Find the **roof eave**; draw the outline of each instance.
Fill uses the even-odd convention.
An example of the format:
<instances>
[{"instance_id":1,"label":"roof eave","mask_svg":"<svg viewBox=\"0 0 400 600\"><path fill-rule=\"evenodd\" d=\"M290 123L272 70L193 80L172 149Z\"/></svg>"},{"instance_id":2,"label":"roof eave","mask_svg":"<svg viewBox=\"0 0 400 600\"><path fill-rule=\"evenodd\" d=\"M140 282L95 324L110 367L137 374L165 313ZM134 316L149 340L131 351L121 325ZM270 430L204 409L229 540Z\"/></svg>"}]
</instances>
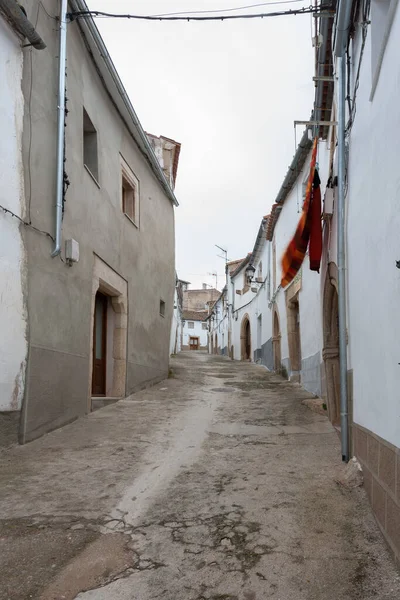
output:
<instances>
[{"instance_id":1,"label":"roof eave","mask_svg":"<svg viewBox=\"0 0 400 600\"><path fill-rule=\"evenodd\" d=\"M174 206L179 206L178 201L165 176L138 118L127 93L117 72L103 40L91 16L76 20L87 47L91 55L103 84L126 126L149 165L167 196ZM70 5L73 12L88 11L88 6L84 0L70 0Z\"/></svg>"}]
</instances>

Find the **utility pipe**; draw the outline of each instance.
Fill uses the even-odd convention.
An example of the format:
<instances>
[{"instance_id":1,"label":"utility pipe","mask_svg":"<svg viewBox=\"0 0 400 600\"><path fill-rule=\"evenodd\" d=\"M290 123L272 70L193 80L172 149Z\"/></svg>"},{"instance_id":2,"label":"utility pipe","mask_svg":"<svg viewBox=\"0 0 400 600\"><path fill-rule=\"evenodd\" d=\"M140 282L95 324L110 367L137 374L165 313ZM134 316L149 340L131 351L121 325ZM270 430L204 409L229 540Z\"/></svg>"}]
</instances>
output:
<instances>
[{"instance_id":1,"label":"utility pipe","mask_svg":"<svg viewBox=\"0 0 400 600\"><path fill-rule=\"evenodd\" d=\"M338 297L339 319L339 345L340 367L340 400L342 460L347 462L349 458L349 435L348 412L347 377L347 338L346 315L346 287L345 224L345 129L346 107L345 103L346 91L346 50L348 42L352 4L351 0L341 0L338 9L336 27L335 54L338 59L339 65L338 129L338 201L337 208L338 222L337 226L338 262Z\"/></svg>"},{"instance_id":2,"label":"utility pipe","mask_svg":"<svg viewBox=\"0 0 400 600\"><path fill-rule=\"evenodd\" d=\"M40 50L46 48L46 45L40 36L39 36L31 22L28 20L24 11L15 0L0 0L0 9L19 33L29 40L30 44L35 48Z\"/></svg>"},{"instance_id":3,"label":"utility pipe","mask_svg":"<svg viewBox=\"0 0 400 600\"><path fill-rule=\"evenodd\" d=\"M345 135L345 99L346 77L346 59L343 55L339 60L339 98L338 151L338 230L337 234L338 252L338 297L339 319L339 345L340 367L340 399L341 433L342 460L348 462L349 458L348 414L347 377L347 351L346 318L346 274L345 265L346 261L345 252Z\"/></svg>"},{"instance_id":4,"label":"utility pipe","mask_svg":"<svg viewBox=\"0 0 400 600\"><path fill-rule=\"evenodd\" d=\"M67 6L68 0L61 0L59 24L59 54L58 77L57 123L57 139L56 162L56 212L55 235L55 246L51 256L54 257L60 254L61 248L62 213L63 205L64 175L64 151L65 129L65 102L66 62L67 24Z\"/></svg>"}]
</instances>

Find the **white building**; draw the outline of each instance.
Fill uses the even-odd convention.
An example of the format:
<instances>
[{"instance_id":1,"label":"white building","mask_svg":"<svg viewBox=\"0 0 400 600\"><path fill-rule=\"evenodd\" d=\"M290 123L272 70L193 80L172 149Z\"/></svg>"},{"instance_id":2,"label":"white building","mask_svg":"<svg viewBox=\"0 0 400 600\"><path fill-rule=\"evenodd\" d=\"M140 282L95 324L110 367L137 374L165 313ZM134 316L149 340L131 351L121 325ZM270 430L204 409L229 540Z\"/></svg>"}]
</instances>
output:
<instances>
[{"instance_id":1,"label":"white building","mask_svg":"<svg viewBox=\"0 0 400 600\"><path fill-rule=\"evenodd\" d=\"M227 286L228 332L232 342L231 359L254 360L298 382L311 393L324 399L329 417L342 439L342 454L345 459L355 454L363 466L365 487L381 529L395 555L400 559L400 366L400 321L397 316L400 296L400 146L398 142L400 119L400 56L397 49L400 36L400 12L398 0L375 0L357 3L340 0L335 19L321 19L315 108L310 124L306 129L269 215L261 224L252 253L229 273ZM310 270L308 254L290 283L281 287L282 259L299 223L310 166L312 138L316 132L318 139L317 165L322 199L322 253L319 273ZM349 100L338 94L342 88ZM343 198L343 212L337 207Z\"/></svg>"},{"instance_id":2,"label":"white building","mask_svg":"<svg viewBox=\"0 0 400 600\"><path fill-rule=\"evenodd\" d=\"M183 311L182 316L182 339L181 350L208 350L208 324L207 319L209 315L207 311Z\"/></svg>"},{"instance_id":3,"label":"white building","mask_svg":"<svg viewBox=\"0 0 400 600\"><path fill-rule=\"evenodd\" d=\"M26 327L26 291L24 287L25 253L21 235L22 220L30 221L29 207L27 211L24 187L24 174L22 156L22 138L24 111L24 101L22 87L24 30L31 28L31 36L32 47L24 52L31 55L30 60L34 62L34 55L45 46L21 10L19 21L13 21L5 7L0 3L0 129L1 133L0 146L0 278L2 291L0 305L0 321L1 325L0 348L0 412L11 412L21 410L24 393L27 352Z\"/></svg>"},{"instance_id":4,"label":"white building","mask_svg":"<svg viewBox=\"0 0 400 600\"><path fill-rule=\"evenodd\" d=\"M180 352L182 348L182 313L183 291L187 282L180 281L176 275L176 281L174 297L173 316L171 325L170 348L170 355L176 354Z\"/></svg>"}]
</instances>

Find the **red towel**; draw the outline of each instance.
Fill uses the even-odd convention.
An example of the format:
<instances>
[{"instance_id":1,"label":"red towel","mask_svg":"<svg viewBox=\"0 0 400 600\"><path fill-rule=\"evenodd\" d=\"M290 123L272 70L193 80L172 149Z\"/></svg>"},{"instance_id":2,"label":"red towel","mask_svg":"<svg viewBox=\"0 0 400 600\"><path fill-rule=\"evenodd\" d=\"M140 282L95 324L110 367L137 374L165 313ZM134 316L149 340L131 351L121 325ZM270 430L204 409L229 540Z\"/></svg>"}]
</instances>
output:
<instances>
[{"instance_id":1,"label":"red towel","mask_svg":"<svg viewBox=\"0 0 400 600\"><path fill-rule=\"evenodd\" d=\"M294 278L302 265L307 249L310 237L311 221L311 206L310 206L313 189L316 162L318 138L315 137L313 147L306 193L301 216L294 235L287 248L282 258L282 276L281 283L282 287L286 287ZM318 185L320 183L318 177Z\"/></svg>"},{"instance_id":2,"label":"red towel","mask_svg":"<svg viewBox=\"0 0 400 600\"><path fill-rule=\"evenodd\" d=\"M310 211L310 229L309 252L310 270L319 272L322 253L322 237L321 214L321 194L320 187L319 185L313 189Z\"/></svg>"}]
</instances>

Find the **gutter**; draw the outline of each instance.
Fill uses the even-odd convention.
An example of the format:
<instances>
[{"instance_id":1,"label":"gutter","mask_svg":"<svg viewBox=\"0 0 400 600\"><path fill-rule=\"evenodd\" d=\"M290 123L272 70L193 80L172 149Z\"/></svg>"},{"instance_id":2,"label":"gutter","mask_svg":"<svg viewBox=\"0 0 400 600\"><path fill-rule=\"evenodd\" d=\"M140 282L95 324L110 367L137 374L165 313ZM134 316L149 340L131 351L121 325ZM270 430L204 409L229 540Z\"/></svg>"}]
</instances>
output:
<instances>
[{"instance_id":1,"label":"gutter","mask_svg":"<svg viewBox=\"0 0 400 600\"><path fill-rule=\"evenodd\" d=\"M308 133L311 129L310 125L305 130L298 146L295 154L289 167L288 171L275 200L275 204L283 204L286 198L293 187L303 167L309 152L312 146L312 139L310 139Z\"/></svg>"},{"instance_id":2,"label":"gutter","mask_svg":"<svg viewBox=\"0 0 400 600\"><path fill-rule=\"evenodd\" d=\"M320 77L325 75L325 68L326 52L328 39L329 23L330 19L326 18L321 18L320 30L319 32L322 36L322 44L318 52L318 71L317 76ZM324 85L326 82L318 79L315 102L315 120L318 121L326 120L327 118L325 114L327 111L322 109ZM327 6L331 7L332 2L327 2ZM325 7L321 2L321 10Z\"/></svg>"},{"instance_id":3,"label":"gutter","mask_svg":"<svg viewBox=\"0 0 400 600\"><path fill-rule=\"evenodd\" d=\"M86 42L88 48L92 53L93 59L100 72L102 66L99 60L93 53L93 44L95 45L99 56L103 62L111 79L111 82L123 102L123 107L134 127L130 126L119 107L114 95L101 72L99 74L116 107L132 136L135 140L139 148L148 161L153 172L167 196L174 206L179 206L176 196L170 187L166 178L138 118L106 47L91 15L86 17L78 19L77 23ZM71 12L82 12L90 10L84 0L70 0Z\"/></svg>"},{"instance_id":4,"label":"gutter","mask_svg":"<svg viewBox=\"0 0 400 600\"><path fill-rule=\"evenodd\" d=\"M14 0L0 0L0 10L15 29L22 35L29 40L30 44L36 49L41 50L46 48L46 45L35 29L31 22L28 20L24 11L18 3Z\"/></svg>"}]
</instances>

